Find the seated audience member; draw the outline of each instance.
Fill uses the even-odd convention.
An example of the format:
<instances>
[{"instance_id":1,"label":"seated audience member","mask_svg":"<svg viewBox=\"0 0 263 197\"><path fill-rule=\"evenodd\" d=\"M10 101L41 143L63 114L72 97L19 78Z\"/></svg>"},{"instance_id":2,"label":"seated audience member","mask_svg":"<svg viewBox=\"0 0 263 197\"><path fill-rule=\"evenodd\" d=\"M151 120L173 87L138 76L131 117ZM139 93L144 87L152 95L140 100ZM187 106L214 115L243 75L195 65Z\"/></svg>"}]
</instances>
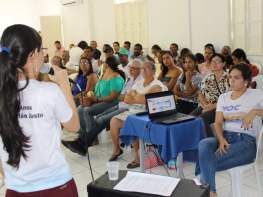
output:
<instances>
[{"instance_id":1,"label":"seated audience member","mask_svg":"<svg viewBox=\"0 0 263 197\"><path fill-rule=\"evenodd\" d=\"M139 59L143 62L145 62L149 60L144 56L141 55L142 49L143 49L141 44L135 44L134 47L134 54L131 58L133 59L131 60L138 59Z\"/></svg>"},{"instance_id":2,"label":"seated audience member","mask_svg":"<svg viewBox=\"0 0 263 197\"><path fill-rule=\"evenodd\" d=\"M227 55L226 57L225 55L226 64L225 68L228 69L233 65L234 65L233 60L231 55Z\"/></svg>"},{"instance_id":3,"label":"seated audience member","mask_svg":"<svg viewBox=\"0 0 263 197\"><path fill-rule=\"evenodd\" d=\"M58 67L62 69L66 69L67 68L63 66L62 62L62 58L58 56L54 56L52 60L52 65L58 66ZM51 81L48 74L44 74L44 81L47 82L52 82L52 79Z\"/></svg>"},{"instance_id":4,"label":"seated audience member","mask_svg":"<svg viewBox=\"0 0 263 197\"><path fill-rule=\"evenodd\" d=\"M91 48L92 47L94 52L93 57L95 60L100 59L101 56L101 52L97 49L98 46L96 41L91 41L90 44Z\"/></svg>"},{"instance_id":5,"label":"seated audience member","mask_svg":"<svg viewBox=\"0 0 263 197\"><path fill-rule=\"evenodd\" d=\"M117 56L114 55L114 51L112 47L108 46L110 47L107 47L104 51L106 59L108 57L114 57L117 61L118 64L120 64L120 63Z\"/></svg>"},{"instance_id":6,"label":"seated audience member","mask_svg":"<svg viewBox=\"0 0 263 197\"><path fill-rule=\"evenodd\" d=\"M88 46L86 46L84 50L85 56L89 58L91 61L93 69L94 72L97 73L99 72L99 65L97 61L93 58L94 51L92 47Z\"/></svg>"},{"instance_id":7,"label":"seated audience member","mask_svg":"<svg viewBox=\"0 0 263 197\"><path fill-rule=\"evenodd\" d=\"M214 128L216 137L204 139L198 144L199 160L199 167L197 162L196 175L200 173L201 169L201 182L210 184L210 196L216 196L215 172L224 171L239 166L246 165L255 161L257 149L256 141L257 135L257 125L260 124L259 116L262 116L263 110L263 95L262 91L255 89L249 89L252 77L251 71L247 65L243 63L237 63L229 71L230 75L229 79L232 91L222 94L219 98L217 106L215 123Z\"/></svg>"},{"instance_id":8,"label":"seated audience member","mask_svg":"<svg viewBox=\"0 0 263 197\"><path fill-rule=\"evenodd\" d=\"M217 107L217 105L218 99L220 95L229 91L230 90L229 83L229 78L228 73L224 72L225 60L223 55L218 53L216 53L212 55L211 60L211 64L213 72L214 73L207 74L203 79L201 84L201 88L199 94L199 99L200 103L199 107L190 113L190 115L200 116L204 119L206 127L206 133L207 137L213 137L214 135L213 131L210 125L211 124L215 122L215 111Z\"/></svg>"},{"instance_id":9,"label":"seated audience member","mask_svg":"<svg viewBox=\"0 0 263 197\"><path fill-rule=\"evenodd\" d=\"M117 51L118 52L120 49L120 47L119 42L114 42L113 45L114 53L115 55Z\"/></svg>"},{"instance_id":10,"label":"seated audience member","mask_svg":"<svg viewBox=\"0 0 263 197\"><path fill-rule=\"evenodd\" d=\"M204 55L200 53L196 53L195 55L197 59L198 65L202 64L203 62L204 64L205 58L204 60Z\"/></svg>"},{"instance_id":11,"label":"seated audience member","mask_svg":"<svg viewBox=\"0 0 263 197\"><path fill-rule=\"evenodd\" d=\"M177 81L176 85L174 89L174 93L178 96L178 103L180 110L181 113L188 114L190 113L197 108L198 102L199 104L198 97L198 93L201 87L201 84L203 77L198 71L197 66L197 59L195 55L193 54L188 54L185 59L185 65L186 71L180 75L180 76Z\"/></svg>"},{"instance_id":12,"label":"seated audience member","mask_svg":"<svg viewBox=\"0 0 263 197\"><path fill-rule=\"evenodd\" d=\"M162 63L158 61L158 52L162 50L158 45L153 45L151 51L152 49L152 54L155 56L152 58L155 62L156 63Z\"/></svg>"},{"instance_id":13,"label":"seated audience member","mask_svg":"<svg viewBox=\"0 0 263 197\"><path fill-rule=\"evenodd\" d=\"M205 49L204 57L205 57L206 62L201 64L199 67L199 71L204 77L208 74L212 73L213 71L212 72L212 67L210 61L211 58L215 52L214 48L210 47L212 46L207 46Z\"/></svg>"},{"instance_id":14,"label":"seated audience member","mask_svg":"<svg viewBox=\"0 0 263 197\"><path fill-rule=\"evenodd\" d=\"M225 60L227 55L231 55L231 48L230 47L225 45L221 50L221 54L225 56Z\"/></svg>"},{"instance_id":15,"label":"seated audience member","mask_svg":"<svg viewBox=\"0 0 263 197\"><path fill-rule=\"evenodd\" d=\"M179 50L178 47L178 45L174 43L173 42L170 46L170 50L175 58L176 62L179 57L178 50Z\"/></svg>"},{"instance_id":16,"label":"seated audience member","mask_svg":"<svg viewBox=\"0 0 263 197\"><path fill-rule=\"evenodd\" d=\"M104 51L106 48L110 47L110 45L108 44L104 44L102 50L102 54L99 60L96 60L100 63L98 64L101 65L105 62L106 58L106 55Z\"/></svg>"},{"instance_id":17,"label":"seated audience member","mask_svg":"<svg viewBox=\"0 0 263 197\"><path fill-rule=\"evenodd\" d=\"M214 45L210 43L209 43L204 46L204 50L208 47L213 48L214 50Z\"/></svg>"},{"instance_id":18,"label":"seated audience member","mask_svg":"<svg viewBox=\"0 0 263 197\"><path fill-rule=\"evenodd\" d=\"M162 70L161 71L162 63L162 56L165 51L163 50L162 50L157 53L158 62L160 63L155 63L156 67L156 73L159 75L160 74Z\"/></svg>"},{"instance_id":19,"label":"seated audience member","mask_svg":"<svg viewBox=\"0 0 263 197\"><path fill-rule=\"evenodd\" d=\"M74 44L70 44L69 47L71 50L74 46Z\"/></svg>"},{"instance_id":20,"label":"seated audience member","mask_svg":"<svg viewBox=\"0 0 263 197\"><path fill-rule=\"evenodd\" d=\"M72 67L68 67L68 68L77 70L78 71L79 64L81 57L82 54L84 49L87 45L87 42L85 41L80 41L77 47L73 47L69 52L69 56L70 56L69 60L71 63Z\"/></svg>"},{"instance_id":21,"label":"seated audience member","mask_svg":"<svg viewBox=\"0 0 263 197\"><path fill-rule=\"evenodd\" d=\"M119 135L121 130L128 115L138 113L136 112L141 112L146 110L145 105L145 94L150 93L165 91L168 89L163 85L160 81L155 78L155 64L152 62L143 62L141 69L141 73L144 80L136 83L132 88L126 95L124 99L124 103L130 104L130 109L127 111L112 118L110 123L110 127L111 135L113 141L114 147L112 155L109 161L115 161L123 152L119 145ZM136 155L134 160L126 166L129 169L135 168L140 166L140 162L138 150L139 150L139 140L137 139L132 145L134 149Z\"/></svg>"},{"instance_id":22,"label":"seated audience member","mask_svg":"<svg viewBox=\"0 0 263 197\"><path fill-rule=\"evenodd\" d=\"M178 78L183 71L182 69L175 65L175 59L173 55L170 51L164 51L162 55L162 63L161 72L157 78L157 79L161 81L163 85L165 85L168 89L169 90L173 90L176 84Z\"/></svg>"},{"instance_id":23,"label":"seated audience member","mask_svg":"<svg viewBox=\"0 0 263 197\"><path fill-rule=\"evenodd\" d=\"M86 96L89 91L94 91L95 87L96 84L98 80L98 76L97 75L93 70L92 64L89 58L87 57L82 57L80 62L79 67L80 67L77 75L74 80L80 87L82 91L82 95L85 96ZM81 97L81 93L78 87L74 84L71 85L71 89L73 92L73 98L77 108L80 104L79 99Z\"/></svg>"},{"instance_id":24,"label":"seated audience member","mask_svg":"<svg viewBox=\"0 0 263 197\"><path fill-rule=\"evenodd\" d=\"M120 64L118 65L118 69L122 70L125 74L126 76L126 80L130 78L131 78L130 73L130 68L129 70L130 63L128 59L128 50L124 48L120 48L120 50L116 53L118 56L118 57Z\"/></svg>"},{"instance_id":25,"label":"seated audience member","mask_svg":"<svg viewBox=\"0 0 263 197\"><path fill-rule=\"evenodd\" d=\"M78 141L63 141L62 139L62 144L67 147L74 152L76 152L80 154L81 155L85 155L86 153L87 148L92 145L98 134L105 128L109 128L111 119L115 116L129 110L130 106L130 105L125 103L124 100L125 95L131 90L134 84L138 82L143 80L142 76L140 73L140 69L142 62L139 60L135 60L131 62L130 67L130 74L131 78L122 91L120 96L119 99L119 105L114 106L105 111L98 115L96 117L93 123L90 127L90 128L86 133L85 120L83 115L83 111L80 110L79 116L81 124L80 123L81 126L79 134ZM86 146L86 141L87 143L88 146Z\"/></svg>"},{"instance_id":26,"label":"seated audience member","mask_svg":"<svg viewBox=\"0 0 263 197\"><path fill-rule=\"evenodd\" d=\"M112 107L117 105L120 101L118 99L123 88L125 80L125 74L122 70L118 70L118 65L117 60L113 57L107 57L105 63L103 64L104 74L102 74L95 87L94 96L93 94L89 94L87 95L92 101L97 102L90 107L88 107L82 108L84 107L80 106L78 108L79 117L82 116L84 117L86 127L86 131L89 131L94 122L94 116L102 113L108 109ZM94 141L94 145L98 144L98 138Z\"/></svg>"},{"instance_id":27,"label":"seated audience member","mask_svg":"<svg viewBox=\"0 0 263 197\"><path fill-rule=\"evenodd\" d=\"M41 72L38 72L40 73L35 76L35 80L42 82L40 81L44 81L44 75L46 75L41 73ZM46 52L46 54L48 55L44 56L44 63L47 63L51 68L51 64L49 62L49 56ZM45 55L45 52L43 52L44 53Z\"/></svg>"},{"instance_id":28,"label":"seated audience member","mask_svg":"<svg viewBox=\"0 0 263 197\"><path fill-rule=\"evenodd\" d=\"M60 41L55 41L54 46L55 44L56 49L54 55L55 56L63 57L62 56L62 54L64 50L63 46L62 48L61 45Z\"/></svg>"},{"instance_id":29,"label":"seated audience member","mask_svg":"<svg viewBox=\"0 0 263 197\"><path fill-rule=\"evenodd\" d=\"M63 65L66 65L68 63L69 59L69 51L65 51L67 50L63 51L62 55L62 59L63 61L62 60Z\"/></svg>"},{"instance_id":30,"label":"seated audience member","mask_svg":"<svg viewBox=\"0 0 263 197\"><path fill-rule=\"evenodd\" d=\"M129 55L129 59L130 58L134 55L132 50L130 49L131 45L132 44L128 41L127 41L125 42L124 43L123 48L126 48L129 52L128 57Z\"/></svg>"},{"instance_id":31,"label":"seated audience member","mask_svg":"<svg viewBox=\"0 0 263 197\"><path fill-rule=\"evenodd\" d=\"M191 54L192 53L190 49L186 48L183 48L180 53L180 57L178 57L176 64L178 66L183 69L184 72L185 70L185 68L184 63L186 55Z\"/></svg>"},{"instance_id":32,"label":"seated audience member","mask_svg":"<svg viewBox=\"0 0 263 197\"><path fill-rule=\"evenodd\" d=\"M259 71L257 67L257 66L250 64L249 60L247 60L246 54L242 49L238 48L239 49L234 50L232 54L232 57L234 65L238 63L244 62L245 63L250 67L252 73L252 77L254 77L258 75ZM231 66L230 67L231 69Z\"/></svg>"}]
</instances>

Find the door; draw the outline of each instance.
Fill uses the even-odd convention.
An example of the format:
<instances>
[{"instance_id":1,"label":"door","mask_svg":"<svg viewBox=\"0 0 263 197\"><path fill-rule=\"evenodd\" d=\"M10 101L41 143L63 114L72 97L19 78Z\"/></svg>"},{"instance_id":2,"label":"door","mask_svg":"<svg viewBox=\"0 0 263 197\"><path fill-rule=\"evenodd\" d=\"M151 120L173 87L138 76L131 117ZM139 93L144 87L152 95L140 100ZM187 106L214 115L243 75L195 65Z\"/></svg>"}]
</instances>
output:
<instances>
[{"instance_id":1,"label":"door","mask_svg":"<svg viewBox=\"0 0 263 197\"><path fill-rule=\"evenodd\" d=\"M62 23L61 16L40 16L41 32L42 40L42 44L44 48L48 48L49 60L50 62L53 57L56 49L54 45L55 41L60 41L62 47L64 46L64 42L62 28Z\"/></svg>"}]
</instances>

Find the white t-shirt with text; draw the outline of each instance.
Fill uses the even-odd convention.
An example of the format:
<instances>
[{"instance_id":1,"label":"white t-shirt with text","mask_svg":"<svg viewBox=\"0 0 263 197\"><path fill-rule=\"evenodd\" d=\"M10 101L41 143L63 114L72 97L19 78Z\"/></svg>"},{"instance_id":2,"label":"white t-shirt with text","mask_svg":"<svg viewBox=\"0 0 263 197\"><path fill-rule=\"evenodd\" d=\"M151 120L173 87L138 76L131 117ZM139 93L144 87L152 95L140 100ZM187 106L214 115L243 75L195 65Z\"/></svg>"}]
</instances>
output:
<instances>
[{"instance_id":1,"label":"white t-shirt with text","mask_svg":"<svg viewBox=\"0 0 263 197\"><path fill-rule=\"evenodd\" d=\"M227 130L235 132L244 133L254 136L257 136L257 125L259 120L259 116L255 116L253 120L253 128L249 127L249 129L248 130L244 130L241 126L247 114L253 109L263 109L263 93L261 90L255 89L247 89L245 93L239 98L235 100L232 100L231 97L232 91L220 95L217 105L217 111L219 111L223 112L224 120L224 129L222 130Z\"/></svg>"},{"instance_id":2,"label":"white t-shirt with text","mask_svg":"<svg viewBox=\"0 0 263 197\"><path fill-rule=\"evenodd\" d=\"M8 159L8 153L3 148L3 143L0 139L0 152L3 168L6 176L5 181L6 188L20 192L30 192L44 190L56 187L64 184L73 178L69 166L65 159L65 155L60 146L61 136L62 131L60 122L63 123L67 122L72 118L73 113L64 95L57 84L50 82L39 82L31 78L27 87L21 93L21 105L18 119L23 131L25 135L30 137L29 145L31 146L27 152L26 150L27 160L21 157L20 162L20 166L18 170L14 169L6 163ZM27 81L20 81L18 86L24 87Z\"/></svg>"}]
</instances>

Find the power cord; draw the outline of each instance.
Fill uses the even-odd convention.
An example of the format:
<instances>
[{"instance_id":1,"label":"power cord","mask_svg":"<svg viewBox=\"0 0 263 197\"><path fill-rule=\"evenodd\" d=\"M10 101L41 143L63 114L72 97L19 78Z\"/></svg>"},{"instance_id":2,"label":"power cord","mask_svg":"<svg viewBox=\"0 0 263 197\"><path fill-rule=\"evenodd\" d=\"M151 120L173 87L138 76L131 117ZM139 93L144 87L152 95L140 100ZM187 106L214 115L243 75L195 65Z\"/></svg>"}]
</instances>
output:
<instances>
[{"instance_id":1,"label":"power cord","mask_svg":"<svg viewBox=\"0 0 263 197\"><path fill-rule=\"evenodd\" d=\"M88 149L87 145L87 141L85 140L86 145L87 149L87 156L89 164L91 175L93 183L94 181L94 179L91 165L90 160ZM85 108L84 105L84 103L82 91L79 85L76 83L76 85L78 88L81 94L82 105L83 109ZM85 113L82 114L85 116ZM84 118L85 120L85 117Z\"/></svg>"},{"instance_id":2,"label":"power cord","mask_svg":"<svg viewBox=\"0 0 263 197\"><path fill-rule=\"evenodd\" d=\"M153 146L154 145L151 140L151 137L150 132L151 128L150 128L154 123L153 121L152 124L151 123L148 129L150 142ZM162 161L162 165L166 171L169 177L170 177L170 175L167 169L164 165ZM158 162L158 158L157 156L157 160ZM150 168L151 169L151 166L150 164ZM150 170L150 172L152 171ZM159 155L159 154L158 153L158 155Z\"/></svg>"}]
</instances>

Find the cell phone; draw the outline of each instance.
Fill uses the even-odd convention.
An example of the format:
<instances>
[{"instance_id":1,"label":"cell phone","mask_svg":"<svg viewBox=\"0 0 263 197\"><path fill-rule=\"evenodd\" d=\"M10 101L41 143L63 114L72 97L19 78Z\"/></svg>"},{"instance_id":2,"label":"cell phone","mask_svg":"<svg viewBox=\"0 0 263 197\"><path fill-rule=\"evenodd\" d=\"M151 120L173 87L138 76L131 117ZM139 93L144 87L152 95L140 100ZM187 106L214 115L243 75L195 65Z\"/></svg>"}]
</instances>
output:
<instances>
[{"instance_id":1,"label":"cell phone","mask_svg":"<svg viewBox=\"0 0 263 197\"><path fill-rule=\"evenodd\" d=\"M136 113L136 116L139 116L144 115L149 113L146 111L142 111L144 112L140 112Z\"/></svg>"}]
</instances>

